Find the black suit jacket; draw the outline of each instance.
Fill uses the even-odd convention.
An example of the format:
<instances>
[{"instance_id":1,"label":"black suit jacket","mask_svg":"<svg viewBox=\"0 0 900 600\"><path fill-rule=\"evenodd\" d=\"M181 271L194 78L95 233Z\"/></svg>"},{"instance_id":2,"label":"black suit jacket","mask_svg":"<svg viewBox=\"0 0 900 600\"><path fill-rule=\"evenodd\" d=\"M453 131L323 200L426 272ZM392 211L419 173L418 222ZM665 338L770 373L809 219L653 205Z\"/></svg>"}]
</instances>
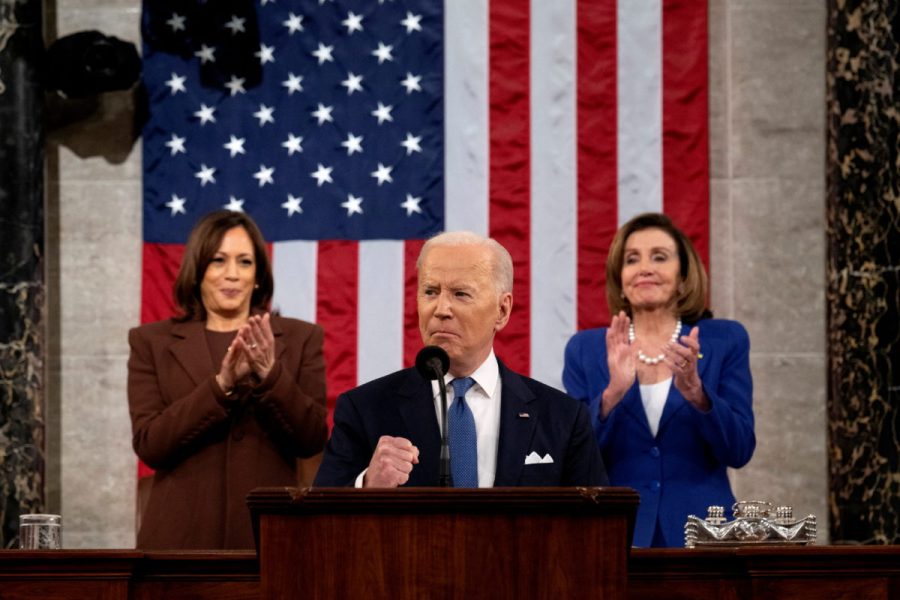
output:
<instances>
[{"instance_id":1,"label":"black suit jacket","mask_svg":"<svg viewBox=\"0 0 900 600\"><path fill-rule=\"evenodd\" d=\"M498 360L501 382L501 409L498 454L494 486L595 486L609 484L598 448L594 440L586 407L559 391L534 380L514 373ZM420 450L419 462L412 470L407 486L438 486L439 480L440 433L435 411L431 383L412 368L392 373L342 394L338 399L334 414L334 427L315 481L316 486L350 486L368 465L380 437L386 435L408 438ZM525 457L533 452L552 457L553 463L525 465Z\"/></svg>"}]
</instances>

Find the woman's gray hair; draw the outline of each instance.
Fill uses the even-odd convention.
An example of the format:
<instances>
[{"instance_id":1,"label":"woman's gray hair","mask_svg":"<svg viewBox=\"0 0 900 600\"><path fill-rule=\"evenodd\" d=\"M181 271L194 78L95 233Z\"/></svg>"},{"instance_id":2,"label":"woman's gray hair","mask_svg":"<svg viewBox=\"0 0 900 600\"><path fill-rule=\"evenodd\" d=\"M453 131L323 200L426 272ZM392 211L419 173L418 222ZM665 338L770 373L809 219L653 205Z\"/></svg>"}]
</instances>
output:
<instances>
[{"instance_id":1,"label":"woman's gray hair","mask_svg":"<svg viewBox=\"0 0 900 600\"><path fill-rule=\"evenodd\" d=\"M493 280L499 294L512 293L513 283L513 263L509 252L498 242L492 238L484 236L468 231L451 231L438 234L427 240L421 250L416 264L417 270L421 270L425 255L434 247L480 246L489 249L492 257L492 270Z\"/></svg>"}]
</instances>

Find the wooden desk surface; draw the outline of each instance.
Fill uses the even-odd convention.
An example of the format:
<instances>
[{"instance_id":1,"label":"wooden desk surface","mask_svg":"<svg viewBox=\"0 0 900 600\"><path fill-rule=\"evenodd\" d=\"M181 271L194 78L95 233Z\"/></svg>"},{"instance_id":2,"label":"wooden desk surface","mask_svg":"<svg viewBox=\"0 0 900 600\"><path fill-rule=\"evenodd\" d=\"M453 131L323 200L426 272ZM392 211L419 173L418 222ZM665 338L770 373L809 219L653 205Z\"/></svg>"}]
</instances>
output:
<instances>
[{"instance_id":1,"label":"wooden desk surface","mask_svg":"<svg viewBox=\"0 0 900 600\"><path fill-rule=\"evenodd\" d=\"M739 548L709 549L633 549L629 561L628 600L652 600L689 598L818 600L825 598L845 598L849 600L900 600L900 546L805 546L793 547L751 546Z\"/></svg>"},{"instance_id":2,"label":"wooden desk surface","mask_svg":"<svg viewBox=\"0 0 900 600\"><path fill-rule=\"evenodd\" d=\"M0 600L121 600L130 599L259 600L259 569L255 552L218 551L176 552L144 552L133 550L81 550L35 551L1 550L0 555Z\"/></svg>"},{"instance_id":3,"label":"wooden desk surface","mask_svg":"<svg viewBox=\"0 0 900 600\"><path fill-rule=\"evenodd\" d=\"M627 595L630 600L699 599L747 600L752 599L806 599L837 598L851 600L900 600L900 546L812 546L808 547L753 547L730 549L659 550L633 549L629 558ZM0 550L0 599L5 600L114 600L135 599L256 600L260 598L259 566L254 552L142 552L134 550L83 550L37 551Z\"/></svg>"}]
</instances>

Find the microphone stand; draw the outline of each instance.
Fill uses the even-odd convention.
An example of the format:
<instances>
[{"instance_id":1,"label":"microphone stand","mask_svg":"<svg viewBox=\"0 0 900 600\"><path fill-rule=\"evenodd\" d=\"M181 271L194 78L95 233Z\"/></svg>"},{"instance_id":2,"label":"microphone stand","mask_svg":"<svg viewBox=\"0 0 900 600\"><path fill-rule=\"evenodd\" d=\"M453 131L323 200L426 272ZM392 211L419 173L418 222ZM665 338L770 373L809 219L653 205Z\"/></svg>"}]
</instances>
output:
<instances>
[{"instance_id":1,"label":"microphone stand","mask_svg":"<svg viewBox=\"0 0 900 600\"><path fill-rule=\"evenodd\" d=\"M443 375L439 369L435 369L438 375L437 379L439 386L441 398L441 440L439 480L440 487L452 487L452 482L450 470L450 458L448 438L448 420L447 391Z\"/></svg>"},{"instance_id":2,"label":"microphone stand","mask_svg":"<svg viewBox=\"0 0 900 600\"><path fill-rule=\"evenodd\" d=\"M426 346L417 354L415 367L423 378L430 381L436 379L439 387L441 404L440 403L441 420L440 427L441 445L439 461L439 486L444 487L452 487L452 482L448 436L449 427L448 420L447 392L443 374L450 369L450 360L445 350L437 346Z\"/></svg>"}]
</instances>

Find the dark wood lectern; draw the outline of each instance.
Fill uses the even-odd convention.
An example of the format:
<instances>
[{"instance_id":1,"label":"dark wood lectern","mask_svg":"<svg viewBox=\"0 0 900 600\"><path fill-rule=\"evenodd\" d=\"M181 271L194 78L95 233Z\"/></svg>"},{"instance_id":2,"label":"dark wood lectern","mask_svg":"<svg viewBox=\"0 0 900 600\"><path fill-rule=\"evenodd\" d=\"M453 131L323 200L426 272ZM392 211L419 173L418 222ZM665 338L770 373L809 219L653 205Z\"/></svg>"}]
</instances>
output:
<instances>
[{"instance_id":1,"label":"dark wood lectern","mask_svg":"<svg viewBox=\"0 0 900 600\"><path fill-rule=\"evenodd\" d=\"M271 599L382 598L399 599L446 598L488 598L492 600L544 598L625 599L627 578L626 565L638 495L628 488L492 488L482 489L404 488L388 490L313 488L265 488L252 491L248 498L258 541L262 598Z\"/></svg>"}]
</instances>

